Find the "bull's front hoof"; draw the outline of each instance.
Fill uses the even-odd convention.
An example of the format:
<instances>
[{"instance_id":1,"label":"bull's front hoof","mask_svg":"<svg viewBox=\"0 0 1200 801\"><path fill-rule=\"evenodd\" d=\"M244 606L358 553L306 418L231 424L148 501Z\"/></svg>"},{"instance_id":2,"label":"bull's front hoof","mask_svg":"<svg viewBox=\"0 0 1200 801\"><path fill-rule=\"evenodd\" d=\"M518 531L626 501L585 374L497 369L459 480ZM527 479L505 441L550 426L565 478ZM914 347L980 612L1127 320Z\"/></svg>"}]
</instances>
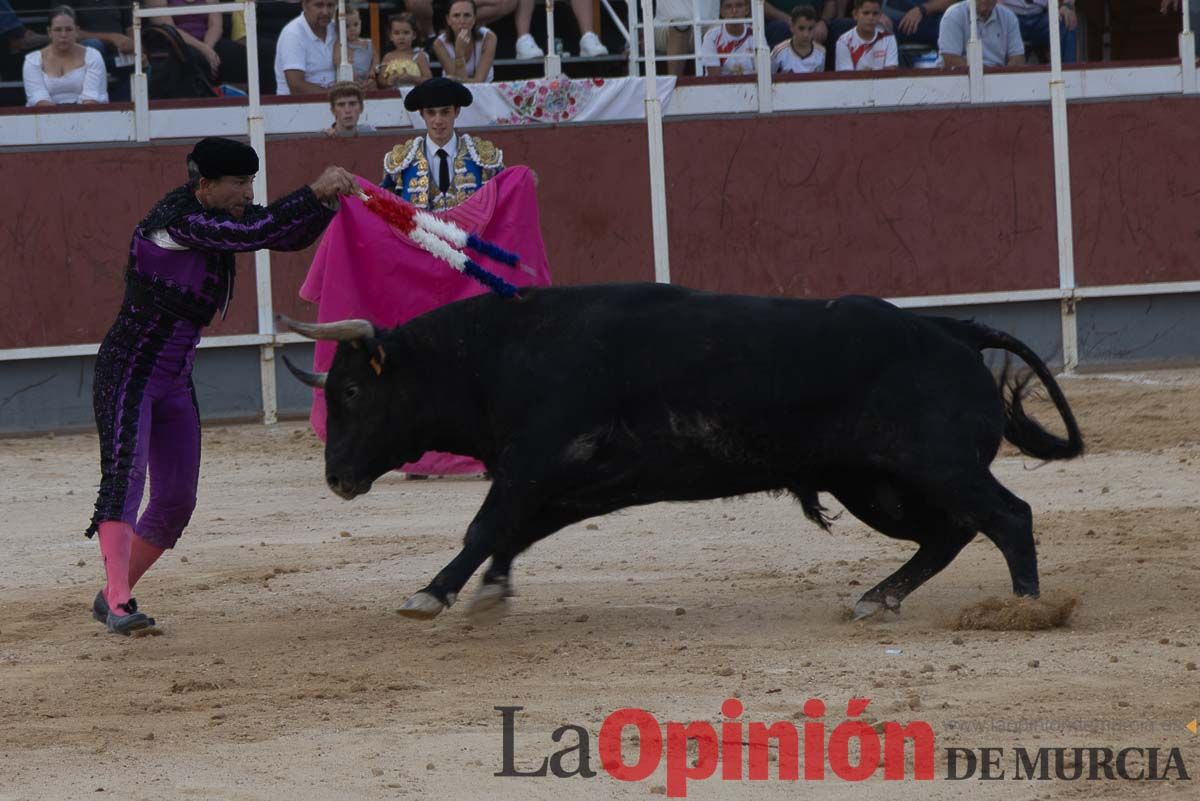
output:
<instances>
[{"instance_id":1,"label":"bull's front hoof","mask_svg":"<svg viewBox=\"0 0 1200 801\"><path fill-rule=\"evenodd\" d=\"M505 585L497 583L488 583L482 585L469 604L466 613L475 621L485 623L494 622L504 615L507 610L507 599L511 594Z\"/></svg>"},{"instance_id":2,"label":"bull's front hoof","mask_svg":"<svg viewBox=\"0 0 1200 801\"><path fill-rule=\"evenodd\" d=\"M407 599L398 611L403 616L414 619L426 620L434 618L446 608L445 604L430 593L422 591L414 594Z\"/></svg>"}]
</instances>

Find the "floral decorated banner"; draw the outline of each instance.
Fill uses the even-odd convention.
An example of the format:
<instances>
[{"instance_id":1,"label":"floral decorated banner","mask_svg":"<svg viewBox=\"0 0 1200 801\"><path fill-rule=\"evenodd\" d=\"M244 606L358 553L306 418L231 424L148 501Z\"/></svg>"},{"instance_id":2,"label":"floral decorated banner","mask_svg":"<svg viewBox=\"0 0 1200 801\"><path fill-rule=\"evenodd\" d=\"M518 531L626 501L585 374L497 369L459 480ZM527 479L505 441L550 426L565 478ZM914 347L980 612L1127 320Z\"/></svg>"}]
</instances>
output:
<instances>
[{"instance_id":1,"label":"floral decorated banner","mask_svg":"<svg viewBox=\"0 0 1200 801\"><path fill-rule=\"evenodd\" d=\"M463 109L457 122L458 127L467 128L484 126L607 121L644 119L645 79L628 77L572 79L561 77L553 79L532 79L519 81L468 85L475 99L472 105ZM675 86L675 77L657 77L658 96L666 110ZM409 114L410 121L415 128L424 127L418 114Z\"/></svg>"}]
</instances>

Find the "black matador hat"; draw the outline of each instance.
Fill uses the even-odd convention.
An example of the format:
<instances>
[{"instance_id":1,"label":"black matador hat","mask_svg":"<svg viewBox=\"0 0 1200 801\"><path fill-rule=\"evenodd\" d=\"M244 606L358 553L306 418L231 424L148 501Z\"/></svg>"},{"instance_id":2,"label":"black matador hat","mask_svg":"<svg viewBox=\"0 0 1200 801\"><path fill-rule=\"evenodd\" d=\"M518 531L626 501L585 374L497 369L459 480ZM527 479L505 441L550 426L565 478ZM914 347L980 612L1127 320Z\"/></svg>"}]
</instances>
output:
<instances>
[{"instance_id":1,"label":"black matador hat","mask_svg":"<svg viewBox=\"0 0 1200 801\"><path fill-rule=\"evenodd\" d=\"M404 101L405 108L409 111L417 111L428 108L451 107L465 107L471 105L473 97L469 89L460 82L444 77L434 77L418 85L407 94Z\"/></svg>"},{"instance_id":2,"label":"black matador hat","mask_svg":"<svg viewBox=\"0 0 1200 801\"><path fill-rule=\"evenodd\" d=\"M259 170L259 159L255 150L248 145L222 137L208 137L199 141L188 156L188 160L196 163L202 176L209 179L216 179L226 176L247 176L256 174Z\"/></svg>"}]
</instances>

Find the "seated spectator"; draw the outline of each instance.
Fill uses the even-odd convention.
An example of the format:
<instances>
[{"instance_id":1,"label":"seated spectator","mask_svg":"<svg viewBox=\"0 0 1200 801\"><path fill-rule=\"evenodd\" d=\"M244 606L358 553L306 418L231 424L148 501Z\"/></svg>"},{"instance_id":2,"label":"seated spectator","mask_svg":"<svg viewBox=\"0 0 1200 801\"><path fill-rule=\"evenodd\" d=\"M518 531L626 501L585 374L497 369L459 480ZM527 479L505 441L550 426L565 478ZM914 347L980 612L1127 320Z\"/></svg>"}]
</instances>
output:
<instances>
[{"instance_id":1,"label":"seated spectator","mask_svg":"<svg viewBox=\"0 0 1200 801\"><path fill-rule=\"evenodd\" d=\"M417 22L411 13L402 13L390 16L388 34L393 49L386 53L379 67L376 79L377 86L382 89L394 88L398 85L415 85L431 78L432 74L427 54L421 49L414 46L417 35Z\"/></svg>"},{"instance_id":2,"label":"seated spectator","mask_svg":"<svg viewBox=\"0 0 1200 801\"><path fill-rule=\"evenodd\" d=\"M982 47L983 63L985 67L994 67L1024 64L1024 44L1021 37L1019 23L1014 13L1005 7L997 4L997 0L976 0L978 22L977 35ZM968 0L964 0L951 6L944 14L941 24L938 46L946 68L962 68L967 66L966 55L966 45L969 39L970 12Z\"/></svg>"},{"instance_id":3,"label":"seated spectator","mask_svg":"<svg viewBox=\"0 0 1200 801\"><path fill-rule=\"evenodd\" d=\"M130 0L74 0L78 29L79 44L99 50L104 58L108 74L117 79L109 92L112 102L128 102L131 98L131 79L134 69L133 63L135 49L132 37L132 12Z\"/></svg>"},{"instance_id":4,"label":"seated spectator","mask_svg":"<svg viewBox=\"0 0 1200 801\"><path fill-rule=\"evenodd\" d=\"M324 132L327 137L354 137L361 133L375 132L375 127L358 121L365 108L365 97L361 87L355 82L340 82L335 84L329 95L330 106L334 116L334 123Z\"/></svg>"},{"instance_id":5,"label":"seated spectator","mask_svg":"<svg viewBox=\"0 0 1200 801\"><path fill-rule=\"evenodd\" d=\"M418 26L418 42L425 42L439 32L437 29L446 12L447 0L405 0L401 5L404 11L414 15ZM517 10L519 0L476 0L476 19L480 25L486 26L513 14Z\"/></svg>"},{"instance_id":6,"label":"seated spectator","mask_svg":"<svg viewBox=\"0 0 1200 801\"><path fill-rule=\"evenodd\" d=\"M771 55L772 72L777 74L782 73L808 73L824 71L826 58L825 48L814 42L814 31L818 21L816 13L811 6L801 4L794 7L791 13L791 37L775 47Z\"/></svg>"},{"instance_id":7,"label":"seated spectator","mask_svg":"<svg viewBox=\"0 0 1200 801\"><path fill-rule=\"evenodd\" d=\"M97 50L78 44L78 29L73 9L66 6L59 6L50 12L49 26L50 44L42 50L31 52L26 56L23 69L24 85L28 106L107 103L107 76L103 58Z\"/></svg>"},{"instance_id":8,"label":"seated spectator","mask_svg":"<svg viewBox=\"0 0 1200 801\"><path fill-rule=\"evenodd\" d=\"M347 7L345 17L347 44L350 54L348 61L353 69L354 80L363 88L373 87L379 60L371 40L362 37L362 21L358 9ZM333 58L335 74L341 63L341 48L340 41L335 39ZM333 31L337 32L336 18Z\"/></svg>"},{"instance_id":9,"label":"seated spectator","mask_svg":"<svg viewBox=\"0 0 1200 801\"><path fill-rule=\"evenodd\" d=\"M871 71L898 67L898 49L895 38L881 24L882 9L880 0L854 0L854 13L855 27L840 36L836 44L836 71Z\"/></svg>"},{"instance_id":10,"label":"seated spectator","mask_svg":"<svg viewBox=\"0 0 1200 801\"><path fill-rule=\"evenodd\" d=\"M245 46L224 37L223 15L219 13L210 13L150 18L145 21L149 24L174 27L187 45L201 54L208 65L213 82L226 82L244 84L248 81ZM179 7L188 9L209 4L215 4L218 0L143 0L147 8Z\"/></svg>"},{"instance_id":11,"label":"seated spectator","mask_svg":"<svg viewBox=\"0 0 1200 801\"><path fill-rule=\"evenodd\" d=\"M955 0L883 0L882 10L884 16L882 20L884 26L896 36L899 44L921 44L933 48L937 47L940 25L943 13Z\"/></svg>"},{"instance_id":12,"label":"seated spectator","mask_svg":"<svg viewBox=\"0 0 1200 801\"><path fill-rule=\"evenodd\" d=\"M0 40L4 40L6 51L11 54L17 54L40 48L48 44L50 40L48 36L35 33L25 28L7 0L0 0Z\"/></svg>"},{"instance_id":13,"label":"seated spectator","mask_svg":"<svg viewBox=\"0 0 1200 801\"><path fill-rule=\"evenodd\" d=\"M475 0L454 0L449 6L444 22L445 27L434 42L434 50L442 67L445 76L461 82L491 82L495 76L493 66L497 43L496 33L478 23Z\"/></svg>"},{"instance_id":14,"label":"seated spectator","mask_svg":"<svg viewBox=\"0 0 1200 801\"><path fill-rule=\"evenodd\" d=\"M738 22L725 24L712 28L704 34L700 49L700 64L706 76L755 74L754 45L751 24ZM743 19L750 17L750 0L721 0L719 19Z\"/></svg>"},{"instance_id":15,"label":"seated spectator","mask_svg":"<svg viewBox=\"0 0 1200 801\"><path fill-rule=\"evenodd\" d=\"M790 39L792 35L793 12L799 7L808 6L814 11L817 22L814 27L812 40L822 46L826 43L829 33L827 21L833 19L837 12L838 3L834 0L772 0L765 0L764 5L764 13L766 24L765 36L769 46L773 48Z\"/></svg>"},{"instance_id":16,"label":"seated spectator","mask_svg":"<svg viewBox=\"0 0 1200 801\"><path fill-rule=\"evenodd\" d=\"M575 16L581 35L579 42L580 56L590 58L608 55L609 51L602 43L594 31L594 24L591 0L571 0L570 4ZM518 38L516 42L516 58L529 60L543 58L546 54L530 34L531 23L535 8L535 0L519 0L514 20Z\"/></svg>"},{"instance_id":17,"label":"seated spectator","mask_svg":"<svg viewBox=\"0 0 1200 801\"><path fill-rule=\"evenodd\" d=\"M301 0L302 14L283 27L277 42L274 66L277 94L284 95L326 93L336 80L336 74L333 65L333 49L338 36L332 21L336 3L332 0Z\"/></svg>"},{"instance_id":18,"label":"seated spectator","mask_svg":"<svg viewBox=\"0 0 1200 801\"><path fill-rule=\"evenodd\" d=\"M1035 47L1049 47L1049 12L1047 0L1001 0L1001 4L1016 15L1023 41ZM1073 0L1063 0L1059 4L1059 33L1062 63L1075 63L1077 59L1076 31L1078 23ZM1191 6L1200 5L1200 0L1196 0Z\"/></svg>"},{"instance_id":19,"label":"seated spectator","mask_svg":"<svg viewBox=\"0 0 1200 801\"><path fill-rule=\"evenodd\" d=\"M693 25L693 0L660 0L656 5L655 22L661 24L670 24L665 28L656 27L656 38L659 31L663 31L662 40L656 43L656 48L670 56L680 56L693 53ZM719 0L699 0L698 8L699 19L711 19L716 17L719 12ZM686 71L687 62L682 59L667 61L667 73L681 77Z\"/></svg>"}]
</instances>

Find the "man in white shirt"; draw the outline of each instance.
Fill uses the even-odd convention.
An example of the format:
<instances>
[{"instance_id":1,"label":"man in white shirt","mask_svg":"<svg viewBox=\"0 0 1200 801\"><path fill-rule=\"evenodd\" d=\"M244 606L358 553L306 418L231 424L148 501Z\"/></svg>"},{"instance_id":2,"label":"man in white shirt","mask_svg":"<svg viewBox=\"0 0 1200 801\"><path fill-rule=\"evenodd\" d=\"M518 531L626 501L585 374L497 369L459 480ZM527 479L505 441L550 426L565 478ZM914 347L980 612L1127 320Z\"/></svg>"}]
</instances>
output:
<instances>
[{"instance_id":1,"label":"man in white shirt","mask_svg":"<svg viewBox=\"0 0 1200 801\"><path fill-rule=\"evenodd\" d=\"M332 21L336 5L335 0L302 0L302 14L284 27L278 39L274 66L278 95L326 93L335 81L333 50L338 36Z\"/></svg>"},{"instance_id":2,"label":"man in white shirt","mask_svg":"<svg viewBox=\"0 0 1200 801\"><path fill-rule=\"evenodd\" d=\"M997 4L997 0L976 0L978 22L977 29L982 48L984 67L990 67L1025 64L1024 46L1017 17L1008 8ZM964 0L950 7L943 16L940 29L938 45L946 68L966 68L966 44L969 39L970 22L968 1Z\"/></svg>"},{"instance_id":3,"label":"man in white shirt","mask_svg":"<svg viewBox=\"0 0 1200 801\"><path fill-rule=\"evenodd\" d=\"M880 27L882 9L880 0L855 0L853 13L856 25L837 39L835 69L839 71L871 71L898 67L898 49L895 37Z\"/></svg>"},{"instance_id":4,"label":"man in white shirt","mask_svg":"<svg viewBox=\"0 0 1200 801\"><path fill-rule=\"evenodd\" d=\"M1049 13L1047 0L1000 0L1001 4L1013 12L1018 19L1022 39L1036 47L1049 47ZM1059 4L1059 29L1062 63L1075 63L1077 56L1076 32L1077 18L1074 9L1074 0L1062 0Z\"/></svg>"}]
</instances>

